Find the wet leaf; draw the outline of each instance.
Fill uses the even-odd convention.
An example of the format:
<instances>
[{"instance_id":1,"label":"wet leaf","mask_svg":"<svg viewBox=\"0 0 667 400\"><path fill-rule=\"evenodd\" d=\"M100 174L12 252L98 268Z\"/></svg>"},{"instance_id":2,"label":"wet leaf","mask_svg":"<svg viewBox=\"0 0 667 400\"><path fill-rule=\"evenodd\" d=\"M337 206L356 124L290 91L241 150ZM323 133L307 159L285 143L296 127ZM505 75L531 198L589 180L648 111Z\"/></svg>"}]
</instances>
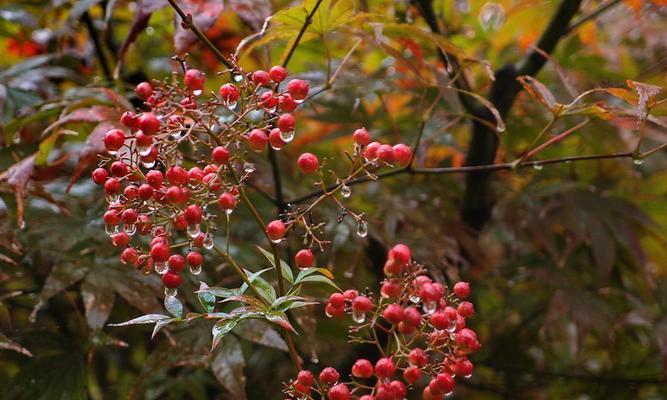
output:
<instances>
[{"instance_id":1,"label":"wet leaf","mask_svg":"<svg viewBox=\"0 0 667 400\"><path fill-rule=\"evenodd\" d=\"M130 29L121 46L119 51L117 64L114 71L114 78L118 78L120 74L126 54L130 47L136 40L141 32L148 26L152 13L168 5L167 1L161 0L138 0Z\"/></svg>"},{"instance_id":2,"label":"wet leaf","mask_svg":"<svg viewBox=\"0 0 667 400\"><path fill-rule=\"evenodd\" d=\"M234 399L241 400L246 399L245 388L245 377L244 373L245 361L239 340L232 336L227 336L212 357L211 366L213 373L220 384L232 395Z\"/></svg>"},{"instance_id":3,"label":"wet leaf","mask_svg":"<svg viewBox=\"0 0 667 400\"><path fill-rule=\"evenodd\" d=\"M200 287L198 293L198 298L201 305L204 310L208 313L214 312L215 307L216 297L212 292L202 291L210 287L204 282L200 282Z\"/></svg>"},{"instance_id":4,"label":"wet leaf","mask_svg":"<svg viewBox=\"0 0 667 400\"><path fill-rule=\"evenodd\" d=\"M0 182L5 182L11 186L15 194L17 205L17 218L18 226L23 226L24 207L24 203L27 187L34 172L35 160L36 155L34 154L11 166L9 169L0 175Z\"/></svg>"},{"instance_id":5,"label":"wet leaf","mask_svg":"<svg viewBox=\"0 0 667 400\"><path fill-rule=\"evenodd\" d=\"M81 286L82 297L87 321L90 328L95 331L101 329L105 324L113 307L115 297L113 289L108 282L99 279L99 276L94 272L90 272L85 278Z\"/></svg>"},{"instance_id":6,"label":"wet leaf","mask_svg":"<svg viewBox=\"0 0 667 400\"><path fill-rule=\"evenodd\" d=\"M170 317L165 315L159 314L148 314L130 320L125 322L108 324L108 326L124 326L140 324L150 324L155 323L159 321L172 319Z\"/></svg>"},{"instance_id":7,"label":"wet leaf","mask_svg":"<svg viewBox=\"0 0 667 400\"><path fill-rule=\"evenodd\" d=\"M530 76L519 76L517 79L529 95L537 100L553 113L557 112L557 102L553 94L546 86L536 79Z\"/></svg>"},{"instance_id":8,"label":"wet leaf","mask_svg":"<svg viewBox=\"0 0 667 400\"><path fill-rule=\"evenodd\" d=\"M54 265L49 274L39 295L39 300L31 312L31 318L34 318L43 304L52 297L74 284L83 278L89 270L88 268L73 263L59 262Z\"/></svg>"},{"instance_id":9,"label":"wet leaf","mask_svg":"<svg viewBox=\"0 0 667 400\"><path fill-rule=\"evenodd\" d=\"M166 310L176 318L182 318L184 314L184 308L182 302L175 296L165 296L164 303Z\"/></svg>"},{"instance_id":10,"label":"wet leaf","mask_svg":"<svg viewBox=\"0 0 667 400\"><path fill-rule=\"evenodd\" d=\"M287 317L284 313L271 313L264 316L269 321L273 323L294 333L296 332L292 325L289 321Z\"/></svg>"},{"instance_id":11,"label":"wet leaf","mask_svg":"<svg viewBox=\"0 0 667 400\"><path fill-rule=\"evenodd\" d=\"M286 279L290 284L294 284L294 279L292 271L289 265L281 259L280 261L281 269L281 273L284 279ZM264 249L259 246L256 246L257 248L271 264L275 269L275 259L274 254Z\"/></svg>"},{"instance_id":12,"label":"wet leaf","mask_svg":"<svg viewBox=\"0 0 667 400\"><path fill-rule=\"evenodd\" d=\"M212 345L211 350L217 348L221 340L230 332L235 328L239 321L240 317L238 316L231 316L233 317L226 318L219 321L213 326L212 331Z\"/></svg>"},{"instance_id":13,"label":"wet leaf","mask_svg":"<svg viewBox=\"0 0 667 400\"><path fill-rule=\"evenodd\" d=\"M278 349L284 351L288 351L287 345L279 333L268 324L260 320L250 319L242 322L236 327L234 333L241 338L261 345Z\"/></svg>"}]
</instances>

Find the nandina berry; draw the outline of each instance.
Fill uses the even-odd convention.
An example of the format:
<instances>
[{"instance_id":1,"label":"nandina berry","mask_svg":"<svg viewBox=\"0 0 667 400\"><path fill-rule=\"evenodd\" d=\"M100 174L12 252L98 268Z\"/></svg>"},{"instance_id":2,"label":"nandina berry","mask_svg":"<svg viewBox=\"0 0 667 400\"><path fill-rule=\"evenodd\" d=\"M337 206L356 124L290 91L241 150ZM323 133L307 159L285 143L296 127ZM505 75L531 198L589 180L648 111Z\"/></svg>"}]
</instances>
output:
<instances>
[{"instance_id":1,"label":"nandina berry","mask_svg":"<svg viewBox=\"0 0 667 400\"><path fill-rule=\"evenodd\" d=\"M454 371L458 376L468 377L472 374L474 367L473 363L466 358L458 358L454 364Z\"/></svg>"},{"instance_id":2,"label":"nandina berry","mask_svg":"<svg viewBox=\"0 0 667 400\"><path fill-rule=\"evenodd\" d=\"M391 145L387 144L382 144L377 150L377 157L381 160L387 163L392 163L394 160L394 153L393 148Z\"/></svg>"},{"instance_id":3,"label":"nandina berry","mask_svg":"<svg viewBox=\"0 0 667 400\"><path fill-rule=\"evenodd\" d=\"M176 272L169 270L163 275L162 276L162 282L165 287L172 289L179 287L182 281L180 275Z\"/></svg>"},{"instance_id":4,"label":"nandina berry","mask_svg":"<svg viewBox=\"0 0 667 400\"><path fill-rule=\"evenodd\" d=\"M137 250L131 247L127 247L121 254L120 259L122 263L127 264L131 264L131 265L135 264L138 260L138 255Z\"/></svg>"},{"instance_id":5,"label":"nandina berry","mask_svg":"<svg viewBox=\"0 0 667 400\"><path fill-rule=\"evenodd\" d=\"M135 92L139 98L143 99L144 100L148 99L153 93L153 89L150 83L146 82L140 82L135 88Z\"/></svg>"},{"instance_id":6,"label":"nandina berry","mask_svg":"<svg viewBox=\"0 0 667 400\"><path fill-rule=\"evenodd\" d=\"M207 184L211 190L212 191L218 191L221 187L221 182L219 178L216 173L209 173L203 177L203 182Z\"/></svg>"},{"instance_id":7,"label":"nandina berry","mask_svg":"<svg viewBox=\"0 0 667 400\"><path fill-rule=\"evenodd\" d=\"M373 375L374 371L373 366L369 360L365 359L358 359L352 367L351 372L354 377L361 378L369 378Z\"/></svg>"},{"instance_id":8,"label":"nandina berry","mask_svg":"<svg viewBox=\"0 0 667 400\"><path fill-rule=\"evenodd\" d=\"M268 138L264 130L260 129L253 129L248 135L247 139L249 147L253 150L257 152L261 151L265 148L268 141Z\"/></svg>"},{"instance_id":9,"label":"nandina berry","mask_svg":"<svg viewBox=\"0 0 667 400\"><path fill-rule=\"evenodd\" d=\"M286 69L284 67L280 66L275 66L270 69L269 74L270 77L274 82L279 83L281 82L287 77L288 73Z\"/></svg>"},{"instance_id":10,"label":"nandina berry","mask_svg":"<svg viewBox=\"0 0 667 400\"><path fill-rule=\"evenodd\" d=\"M452 321L447 315L444 311L437 311L431 315L430 320L430 324L436 329L442 330L447 329L451 326Z\"/></svg>"},{"instance_id":11,"label":"nandina berry","mask_svg":"<svg viewBox=\"0 0 667 400\"><path fill-rule=\"evenodd\" d=\"M211 154L213 162L220 165L225 164L229 161L230 157L230 153L228 149L224 146L218 146L213 149Z\"/></svg>"},{"instance_id":12,"label":"nandina berry","mask_svg":"<svg viewBox=\"0 0 667 400\"><path fill-rule=\"evenodd\" d=\"M325 307L325 312L328 317L340 317L344 315L345 311L344 307L334 307L331 303L327 303Z\"/></svg>"},{"instance_id":13,"label":"nandina berry","mask_svg":"<svg viewBox=\"0 0 667 400\"><path fill-rule=\"evenodd\" d=\"M396 279L390 279L384 281L381 287L381 295L386 298L399 298L402 288L400 280Z\"/></svg>"},{"instance_id":14,"label":"nandina berry","mask_svg":"<svg viewBox=\"0 0 667 400\"><path fill-rule=\"evenodd\" d=\"M291 79L287 86L287 89L289 93L293 98L297 100L301 100L305 99L308 94L309 88L308 82L300 79Z\"/></svg>"},{"instance_id":15,"label":"nandina berry","mask_svg":"<svg viewBox=\"0 0 667 400\"><path fill-rule=\"evenodd\" d=\"M270 131L268 138L269 142L274 149L278 150L282 148L286 143L283 139L280 130L277 128L275 128Z\"/></svg>"},{"instance_id":16,"label":"nandina berry","mask_svg":"<svg viewBox=\"0 0 667 400\"><path fill-rule=\"evenodd\" d=\"M302 385L306 387L310 387L313 385L314 381L314 377L311 371L303 370L299 371L299 372L297 376L297 381Z\"/></svg>"},{"instance_id":17,"label":"nandina berry","mask_svg":"<svg viewBox=\"0 0 667 400\"><path fill-rule=\"evenodd\" d=\"M436 376L432 382L435 381L435 385L441 392L446 393L451 392L454 388L455 384L454 380L450 374L445 373L441 373Z\"/></svg>"},{"instance_id":18,"label":"nandina berry","mask_svg":"<svg viewBox=\"0 0 667 400\"><path fill-rule=\"evenodd\" d=\"M467 298L470 294L471 290L470 288L470 284L467 282L457 282L454 286L453 288L454 292L459 298L463 299Z\"/></svg>"},{"instance_id":19,"label":"nandina berry","mask_svg":"<svg viewBox=\"0 0 667 400\"><path fill-rule=\"evenodd\" d=\"M272 110L276 108L279 102L279 99L275 96L274 92L269 90L265 92L260 95L259 102L261 106L267 109Z\"/></svg>"},{"instance_id":20,"label":"nandina berry","mask_svg":"<svg viewBox=\"0 0 667 400\"><path fill-rule=\"evenodd\" d=\"M422 316L420 312L414 307L407 307L404 311L404 316L403 321L415 327L419 327L422 321Z\"/></svg>"},{"instance_id":21,"label":"nandina berry","mask_svg":"<svg viewBox=\"0 0 667 400\"><path fill-rule=\"evenodd\" d=\"M137 117L136 116L133 112L127 111L121 115L120 120L121 124L125 126L133 129L137 127L138 121Z\"/></svg>"},{"instance_id":22,"label":"nandina berry","mask_svg":"<svg viewBox=\"0 0 667 400\"><path fill-rule=\"evenodd\" d=\"M188 173L185 169L180 166L171 166L166 172L166 177L169 182L174 185L183 185L187 183L188 179Z\"/></svg>"},{"instance_id":23,"label":"nandina berry","mask_svg":"<svg viewBox=\"0 0 667 400\"><path fill-rule=\"evenodd\" d=\"M278 99L278 105L281 111L289 113L293 112L293 111L297 108L298 104L291 95L287 94L282 94Z\"/></svg>"},{"instance_id":24,"label":"nandina berry","mask_svg":"<svg viewBox=\"0 0 667 400\"><path fill-rule=\"evenodd\" d=\"M252 74L252 78L251 79L254 84L258 86L265 86L269 84L271 79L270 74L263 70L257 70Z\"/></svg>"},{"instance_id":25,"label":"nandina berry","mask_svg":"<svg viewBox=\"0 0 667 400\"><path fill-rule=\"evenodd\" d=\"M109 174L108 173L106 169L99 167L94 170L91 175L94 182L99 185L103 185L107 179Z\"/></svg>"},{"instance_id":26,"label":"nandina berry","mask_svg":"<svg viewBox=\"0 0 667 400\"><path fill-rule=\"evenodd\" d=\"M160 126L160 122L156 116L156 115L151 112L147 112L142 114L139 118L139 126L143 133L147 135L153 135L158 132Z\"/></svg>"},{"instance_id":27,"label":"nandina berry","mask_svg":"<svg viewBox=\"0 0 667 400\"><path fill-rule=\"evenodd\" d=\"M124 210L122 214L122 219L125 224L134 224L137 220L138 214L136 210L132 208L127 208L129 209Z\"/></svg>"},{"instance_id":28,"label":"nandina berry","mask_svg":"<svg viewBox=\"0 0 667 400\"><path fill-rule=\"evenodd\" d=\"M375 141L368 144L364 152L364 156L366 160L374 160L378 158L378 149L382 146L380 142Z\"/></svg>"},{"instance_id":29,"label":"nandina berry","mask_svg":"<svg viewBox=\"0 0 667 400\"><path fill-rule=\"evenodd\" d=\"M410 384L413 384L419 380L421 376L421 372L419 368L415 366L410 366L405 369L403 375L404 380Z\"/></svg>"},{"instance_id":30,"label":"nandina berry","mask_svg":"<svg viewBox=\"0 0 667 400\"><path fill-rule=\"evenodd\" d=\"M125 139L125 135L123 131L119 129L112 129L105 133L104 139L103 139L105 147L107 151L117 151L123 146Z\"/></svg>"},{"instance_id":31,"label":"nandina berry","mask_svg":"<svg viewBox=\"0 0 667 400\"><path fill-rule=\"evenodd\" d=\"M383 316L385 320L392 324L397 324L403 320L404 314L404 310L400 305L396 304L389 304L383 312Z\"/></svg>"},{"instance_id":32,"label":"nandina berry","mask_svg":"<svg viewBox=\"0 0 667 400\"><path fill-rule=\"evenodd\" d=\"M352 310L358 313L367 313L371 311L373 307L373 303L368 297L364 296L357 296L352 302Z\"/></svg>"},{"instance_id":33,"label":"nandina berry","mask_svg":"<svg viewBox=\"0 0 667 400\"><path fill-rule=\"evenodd\" d=\"M186 109L195 109L197 106L196 100L193 98L189 97L187 98L183 98L180 102L181 105Z\"/></svg>"},{"instance_id":34,"label":"nandina berry","mask_svg":"<svg viewBox=\"0 0 667 400\"><path fill-rule=\"evenodd\" d=\"M428 357L426 353L423 349L419 348L415 348L410 351L408 356L408 360L410 364L420 367L426 365L428 361Z\"/></svg>"},{"instance_id":35,"label":"nandina berry","mask_svg":"<svg viewBox=\"0 0 667 400\"><path fill-rule=\"evenodd\" d=\"M362 128L355 130L353 134L353 138L354 142L358 144L363 146L367 145L371 142L371 138L370 134L366 129L362 127Z\"/></svg>"},{"instance_id":36,"label":"nandina berry","mask_svg":"<svg viewBox=\"0 0 667 400\"><path fill-rule=\"evenodd\" d=\"M126 198L131 201L132 200L136 199L138 195L138 187L135 185L128 185L124 190L123 192Z\"/></svg>"},{"instance_id":37,"label":"nandina berry","mask_svg":"<svg viewBox=\"0 0 667 400\"><path fill-rule=\"evenodd\" d=\"M185 263L186 263L185 259L182 255L176 254L174 254L169 257L168 261L169 269L174 271L177 272L181 272L185 267Z\"/></svg>"},{"instance_id":38,"label":"nandina berry","mask_svg":"<svg viewBox=\"0 0 667 400\"><path fill-rule=\"evenodd\" d=\"M184 82L187 88L191 91L200 91L204 88L205 78L205 74L201 71L197 69L190 69L186 71L184 78Z\"/></svg>"},{"instance_id":39,"label":"nandina berry","mask_svg":"<svg viewBox=\"0 0 667 400\"><path fill-rule=\"evenodd\" d=\"M425 302L433 302L437 301L442 297L439 292L436 285L432 283L423 284L419 290L419 297Z\"/></svg>"},{"instance_id":40,"label":"nandina berry","mask_svg":"<svg viewBox=\"0 0 667 400\"><path fill-rule=\"evenodd\" d=\"M195 251L190 251L186 256L186 261L189 266L197 267L203 264L203 257L200 253Z\"/></svg>"},{"instance_id":41,"label":"nandina berry","mask_svg":"<svg viewBox=\"0 0 667 400\"><path fill-rule=\"evenodd\" d=\"M274 242L280 241L285 236L286 228L283 222L279 220L272 220L266 227L266 233L269 239Z\"/></svg>"},{"instance_id":42,"label":"nandina berry","mask_svg":"<svg viewBox=\"0 0 667 400\"><path fill-rule=\"evenodd\" d=\"M360 397L359 396L359 400L376 400L374 396L370 395L364 395Z\"/></svg>"},{"instance_id":43,"label":"nandina berry","mask_svg":"<svg viewBox=\"0 0 667 400\"><path fill-rule=\"evenodd\" d=\"M179 214L174 218L172 222L173 226L177 231L181 231L186 230L187 226L187 222L183 214Z\"/></svg>"},{"instance_id":44,"label":"nandina berry","mask_svg":"<svg viewBox=\"0 0 667 400\"><path fill-rule=\"evenodd\" d=\"M307 249L302 249L296 253L295 257L295 261L297 268L302 269L306 269L312 266L314 261L314 256L311 250Z\"/></svg>"},{"instance_id":45,"label":"nandina berry","mask_svg":"<svg viewBox=\"0 0 667 400\"><path fill-rule=\"evenodd\" d=\"M220 87L219 92L223 101L229 104L234 103L238 100L240 94L238 88L234 85L230 83L226 83Z\"/></svg>"},{"instance_id":46,"label":"nandina berry","mask_svg":"<svg viewBox=\"0 0 667 400\"><path fill-rule=\"evenodd\" d=\"M412 156L412 151L410 147L404 144L397 144L393 146L393 151L394 161L400 166L406 166L410 163Z\"/></svg>"},{"instance_id":47,"label":"nandina berry","mask_svg":"<svg viewBox=\"0 0 667 400\"><path fill-rule=\"evenodd\" d=\"M226 210L233 210L236 206L237 199L236 198L232 193L229 192L225 192L220 195L218 199L218 203L221 209Z\"/></svg>"},{"instance_id":48,"label":"nandina berry","mask_svg":"<svg viewBox=\"0 0 667 400\"><path fill-rule=\"evenodd\" d=\"M154 261L163 262L167 261L170 255L170 251L169 246L165 243L157 243L151 247L150 254Z\"/></svg>"},{"instance_id":49,"label":"nandina berry","mask_svg":"<svg viewBox=\"0 0 667 400\"><path fill-rule=\"evenodd\" d=\"M337 384L329 389L327 393L329 400L350 400L350 391L346 384Z\"/></svg>"},{"instance_id":50,"label":"nandina berry","mask_svg":"<svg viewBox=\"0 0 667 400\"><path fill-rule=\"evenodd\" d=\"M115 176L116 177L122 177L128 174L128 165L121 161L116 161L111 164L110 169L111 175Z\"/></svg>"},{"instance_id":51,"label":"nandina berry","mask_svg":"<svg viewBox=\"0 0 667 400\"><path fill-rule=\"evenodd\" d=\"M343 294L344 298L349 301L351 301L355 299L358 295L358 292L354 289L349 289L343 292Z\"/></svg>"},{"instance_id":52,"label":"nandina berry","mask_svg":"<svg viewBox=\"0 0 667 400\"><path fill-rule=\"evenodd\" d=\"M180 204L184 202L185 201L185 197L184 192L182 188L178 186L170 186L167 190L165 196L165 197L170 203L175 204Z\"/></svg>"},{"instance_id":53,"label":"nandina berry","mask_svg":"<svg viewBox=\"0 0 667 400\"><path fill-rule=\"evenodd\" d=\"M473 304L471 302L467 301L463 301L458 305L457 310L458 314L465 318L472 316L475 313Z\"/></svg>"},{"instance_id":54,"label":"nandina berry","mask_svg":"<svg viewBox=\"0 0 667 400\"><path fill-rule=\"evenodd\" d=\"M153 137L144 133L143 131L138 131L135 136L135 140L137 145L140 149L145 149L152 145L153 141Z\"/></svg>"},{"instance_id":55,"label":"nandina berry","mask_svg":"<svg viewBox=\"0 0 667 400\"><path fill-rule=\"evenodd\" d=\"M389 357L385 357L378 360L375 365L375 375L379 378L387 378L393 375L396 369L394 362Z\"/></svg>"},{"instance_id":56,"label":"nandina berry","mask_svg":"<svg viewBox=\"0 0 667 400\"><path fill-rule=\"evenodd\" d=\"M294 117L290 114L284 114L279 117L277 124L278 128L283 132L289 132L294 131L295 127L295 121Z\"/></svg>"},{"instance_id":57,"label":"nandina berry","mask_svg":"<svg viewBox=\"0 0 667 400\"><path fill-rule=\"evenodd\" d=\"M185 220L190 224L199 224L202 219L202 207L196 204L192 204L187 206L184 212Z\"/></svg>"},{"instance_id":58,"label":"nandina berry","mask_svg":"<svg viewBox=\"0 0 667 400\"><path fill-rule=\"evenodd\" d=\"M157 170L151 170L146 173L146 182L152 187L156 189L161 187L164 179L163 173L161 171Z\"/></svg>"},{"instance_id":59,"label":"nandina berry","mask_svg":"<svg viewBox=\"0 0 667 400\"><path fill-rule=\"evenodd\" d=\"M466 353L470 353L475 352L479 349L480 345L475 332L468 328L463 328L455 334L455 341L457 345L459 345L461 350Z\"/></svg>"},{"instance_id":60,"label":"nandina berry","mask_svg":"<svg viewBox=\"0 0 667 400\"><path fill-rule=\"evenodd\" d=\"M198 167L194 167L189 170L188 171L188 181L193 184L201 183L205 175L202 169Z\"/></svg>"},{"instance_id":61,"label":"nandina berry","mask_svg":"<svg viewBox=\"0 0 667 400\"><path fill-rule=\"evenodd\" d=\"M408 246L402 244L398 244L393 246L388 253L388 258L392 259L399 263L406 264L410 262L411 256L411 252Z\"/></svg>"},{"instance_id":62,"label":"nandina berry","mask_svg":"<svg viewBox=\"0 0 667 400\"><path fill-rule=\"evenodd\" d=\"M109 195L115 195L120 193L121 189L121 185L119 181L117 179L113 178L108 178L105 182L104 187L105 193Z\"/></svg>"},{"instance_id":63,"label":"nandina berry","mask_svg":"<svg viewBox=\"0 0 667 400\"><path fill-rule=\"evenodd\" d=\"M154 191L153 187L151 185L147 184L142 184L138 189L138 195L140 199L145 200L152 198Z\"/></svg>"},{"instance_id":64,"label":"nandina berry","mask_svg":"<svg viewBox=\"0 0 667 400\"><path fill-rule=\"evenodd\" d=\"M208 164L204 167L203 172L206 174L217 172L219 168L216 164Z\"/></svg>"},{"instance_id":65,"label":"nandina berry","mask_svg":"<svg viewBox=\"0 0 667 400\"><path fill-rule=\"evenodd\" d=\"M316 171L319 167L319 160L314 154L310 153L304 153L299 156L297 161L297 165L300 171L304 174L310 174Z\"/></svg>"},{"instance_id":66,"label":"nandina berry","mask_svg":"<svg viewBox=\"0 0 667 400\"><path fill-rule=\"evenodd\" d=\"M130 238L128 234L124 232L120 232L115 234L111 237L112 241L112 244L117 247L125 247L129 244Z\"/></svg>"},{"instance_id":67,"label":"nandina berry","mask_svg":"<svg viewBox=\"0 0 667 400\"><path fill-rule=\"evenodd\" d=\"M391 388L394 395L394 399L397 400L404 399L407 393L407 389L404 383L400 381L396 380L392 380L389 384Z\"/></svg>"},{"instance_id":68,"label":"nandina berry","mask_svg":"<svg viewBox=\"0 0 667 400\"><path fill-rule=\"evenodd\" d=\"M150 163L154 162L157 158L158 152L157 153L157 148L155 146L151 146L147 155L141 156L141 161L145 162L146 163Z\"/></svg>"},{"instance_id":69,"label":"nandina berry","mask_svg":"<svg viewBox=\"0 0 667 400\"><path fill-rule=\"evenodd\" d=\"M400 263L390 258L385 262L383 269L384 274L388 276L398 275L399 274L404 270L405 266L405 264Z\"/></svg>"},{"instance_id":70,"label":"nandina berry","mask_svg":"<svg viewBox=\"0 0 667 400\"><path fill-rule=\"evenodd\" d=\"M303 385L297 381L292 384L296 393L302 394L306 394L310 392L311 388L309 385L308 387Z\"/></svg>"},{"instance_id":71,"label":"nandina berry","mask_svg":"<svg viewBox=\"0 0 667 400\"><path fill-rule=\"evenodd\" d=\"M319 377L320 382L325 385L331 385L337 382L340 376L338 372L335 368L331 367L326 367L320 372Z\"/></svg>"},{"instance_id":72,"label":"nandina berry","mask_svg":"<svg viewBox=\"0 0 667 400\"><path fill-rule=\"evenodd\" d=\"M140 214L138 218L137 229L140 235L141 234L146 234L151 233L152 226L151 217L148 215L144 214Z\"/></svg>"},{"instance_id":73,"label":"nandina berry","mask_svg":"<svg viewBox=\"0 0 667 400\"><path fill-rule=\"evenodd\" d=\"M336 308L343 308L345 305L345 298L343 294L341 293L332 293L329 298L329 304Z\"/></svg>"}]
</instances>

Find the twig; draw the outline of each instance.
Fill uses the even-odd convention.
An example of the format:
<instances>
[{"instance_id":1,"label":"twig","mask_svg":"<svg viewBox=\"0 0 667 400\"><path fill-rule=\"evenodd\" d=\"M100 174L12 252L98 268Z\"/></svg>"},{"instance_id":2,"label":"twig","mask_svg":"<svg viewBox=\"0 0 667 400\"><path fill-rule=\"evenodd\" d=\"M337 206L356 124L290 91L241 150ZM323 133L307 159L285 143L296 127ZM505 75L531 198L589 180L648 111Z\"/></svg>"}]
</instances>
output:
<instances>
[{"instance_id":1,"label":"twig","mask_svg":"<svg viewBox=\"0 0 667 400\"><path fill-rule=\"evenodd\" d=\"M586 125L591 121L587 119L571 128L553 137L542 144L537 146L533 149L527 152L523 158L522 156L522 161L528 160L534 155L538 153L544 149L558 142L571 134Z\"/></svg>"},{"instance_id":2,"label":"twig","mask_svg":"<svg viewBox=\"0 0 667 400\"><path fill-rule=\"evenodd\" d=\"M82 20L84 23L92 40L97 58L104 74L104 75L108 82L113 82L113 77L112 72L104 53L100 40L98 32L94 25L94 23L87 10L82 15Z\"/></svg>"},{"instance_id":3,"label":"twig","mask_svg":"<svg viewBox=\"0 0 667 400\"><path fill-rule=\"evenodd\" d=\"M287 67L288 64L292 57L294 52L299 44L308 27L312 22L312 18L319 7L323 0L317 0L311 11L307 13L306 18L298 34L281 64L283 67Z\"/></svg>"},{"instance_id":4,"label":"twig","mask_svg":"<svg viewBox=\"0 0 667 400\"><path fill-rule=\"evenodd\" d=\"M575 21L571 23L566 32L566 33L570 33L585 23L597 17L617 4L621 3L621 0L611 0L590 13L583 16L579 18Z\"/></svg>"}]
</instances>

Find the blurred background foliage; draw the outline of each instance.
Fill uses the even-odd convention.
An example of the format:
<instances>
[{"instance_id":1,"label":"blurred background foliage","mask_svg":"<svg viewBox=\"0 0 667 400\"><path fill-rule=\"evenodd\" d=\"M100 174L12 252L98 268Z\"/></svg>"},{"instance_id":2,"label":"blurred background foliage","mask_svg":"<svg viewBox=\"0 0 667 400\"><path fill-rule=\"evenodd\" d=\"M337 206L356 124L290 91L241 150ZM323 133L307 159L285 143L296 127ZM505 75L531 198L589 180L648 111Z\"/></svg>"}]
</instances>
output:
<instances>
[{"instance_id":1,"label":"blurred background foliage","mask_svg":"<svg viewBox=\"0 0 667 400\"><path fill-rule=\"evenodd\" d=\"M121 111L139 104L131 88L145 79L171 79L178 66L171 56L188 54L187 63L207 72L209 90L215 90L225 79L215 73L225 68L182 27L165 0L23 0L0 5L0 235L0 397L4 399L280 399L281 382L292 376L283 341L271 327L255 322L242 325L210 355L210 323L203 321L163 328L151 341L149 326L111 328L105 324L163 310L160 281L122 265L102 226L103 195L87 176L95 161L101 134L116 123ZM352 187L351 206L369 216L370 235L360 238L352 221L336 222L340 209L321 207L316 217L330 221L325 228L334 245L317 259L334 273L340 286L377 291L385 245L404 241L439 279L472 281L477 314L474 324L484 348L474 357L475 377L460 384L454 398L667 399L667 235L667 156L660 150L647 160L625 158L567 163L498 172L492 180L493 212L480 231L467 227L460 217L466 180L463 174L402 174ZM432 33L414 3L392 0L323 0L289 63L290 72L310 81L312 90L320 93L298 111L297 139L277 155L287 202L311 191L295 170L294 157L306 149L324 157L332 170L345 171L352 130L365 125L376 138L413 143L425 123L415 162L422 167L461 167L468 151L471 121L448 83L437 49L445 49L460 59L475 92L484 96L493 82L493 70L523 59L541 34L560 2L540 0L434 0L433 10L447 35ZM583 1L578 17L609 5L607 10L568 31L537 78L559 103L565 104L586 90L617 87L616 95L596 92L584 98L587 112L558 118L549 134L559 133L590 117L588 124L534 159L632 151L637 142L637 95L626 79L664 87L667 83L667 9L663 0ZM279 63L317 1L221 0L180 0L181 4L223 54L234 53L238 45L241 65L249 71ZM346 343L345 323L324 318L320 306L298 313L298 348L313 370L320 363L344 368L371 349ZM531 93L522 91L507 117L496 160L510 162L521 155L552 117ZM251 270L268 266L254 247L262 238L242 208L234 217L232 253ZM643 150L667 141L665 106L657 106L644 127ZM201 279L212 286L238 285L221 260L208 255ZM253 186L274 194L271 164L260 154ZM182 289L189 310L198 310L196 279L190 278ZM256 192L252 195L264 215L276 214L275 205ZM328 288L310 294L324 299Z\"/></svg>"}]
</instances>

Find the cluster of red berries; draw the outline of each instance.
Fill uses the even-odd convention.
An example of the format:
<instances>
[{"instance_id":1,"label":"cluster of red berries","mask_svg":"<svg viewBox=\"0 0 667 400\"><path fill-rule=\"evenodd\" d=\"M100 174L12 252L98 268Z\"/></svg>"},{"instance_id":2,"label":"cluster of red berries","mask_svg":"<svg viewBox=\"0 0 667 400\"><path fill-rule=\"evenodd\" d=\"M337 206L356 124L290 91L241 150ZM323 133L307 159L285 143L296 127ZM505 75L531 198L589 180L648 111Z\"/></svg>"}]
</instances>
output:
<instances>
[{"instance_id":1,"label":"cluster of red berries","mask_svg":"<svg viewBox=\"0 0 667 400\"><path fill-rule=\"evenodd\" d=\"M390 343L388 350L375 364L366 359L358 359L354 364L351 371L352 380L340 382L340 374L333 368L324 368L316 381L311 371L301 371L287 389L287 393L296 398L313 398L313 392L330 400L399 400L405 398L409 389L423 386L422 398L426 400L440 399L452 393L455 387L454 377L470 378L474 366L467 356L480 349L480 344L474 331L466 327L466 319L475 314L473 304L465 300L470 294L470 285L464 281L454 284L453 293L448 293L446 286L433 280L424 274L423 268L412 261L411 250L405 245L399 244L390 249L384 271L387 276L380 289L381 297L376 301L354 290L331 294L325 310L329 317L339 317L349 312L356 325L351 327L351 334L366 342L377 340L378 335L385 334Z\"/></svg>"},{"instance_id":2,"label":"cluster of red berries","mask_svg":"<svg viewBox=\"0 0 667 400\"><path fill-rule=\"evenodd\" d=\"M359 128L353 134L353 139L358 148L363 149L363 156L368 161L374 161L379 160L389 164L393 164L401 166L406 166L412 161L412 149L408 145L400 143L395 145L385 144L378 141L373 141L369 132L364 128Z\"/></svg>"},{"instance_id":3,"label":"cluster of red berries","mask_svg":"<svg viewBox=\"0 0 667 400\"><path fill-rule=\"evenodd\" d=\"M150 111L138 113L124 112L120 121L125 129L112 129L105 134L103 140L107 153L92 174L94 182L104 187L109 205L103 219L113 245L122 248L121 262L143 269L148 273L153 269L162 276L162 282L172 295L181 282L181 273L187 264L194 275L199 273L204 260L199 248L211 249L214 245L215 215L208 207L215 204L228 215L236 208L242 182L255 168L244 160L244 147L254 151L263 151L269 143L277 151L294 138L295 120L291 113L308 96L308 82L292 78L281 91L280 84L287 79L288 72L282 66L275 66L267 72L261 70L248 74L233 74L233 83L223 84L219 89L219 96L201 100L206 80L202 71L190 69L185 72L182 85L142 82L135 87L136 94ZM313 173L320 164L314 155L307 153L298 158L297 166L305 173ZM267 235L273 239L284 236L285 226L278 220L267 227ZM306 250L297 254L297 265L313 265L313 254ZM239 177L236 170L240 165L245 175Z\"/></svg>"}]
</instances>

